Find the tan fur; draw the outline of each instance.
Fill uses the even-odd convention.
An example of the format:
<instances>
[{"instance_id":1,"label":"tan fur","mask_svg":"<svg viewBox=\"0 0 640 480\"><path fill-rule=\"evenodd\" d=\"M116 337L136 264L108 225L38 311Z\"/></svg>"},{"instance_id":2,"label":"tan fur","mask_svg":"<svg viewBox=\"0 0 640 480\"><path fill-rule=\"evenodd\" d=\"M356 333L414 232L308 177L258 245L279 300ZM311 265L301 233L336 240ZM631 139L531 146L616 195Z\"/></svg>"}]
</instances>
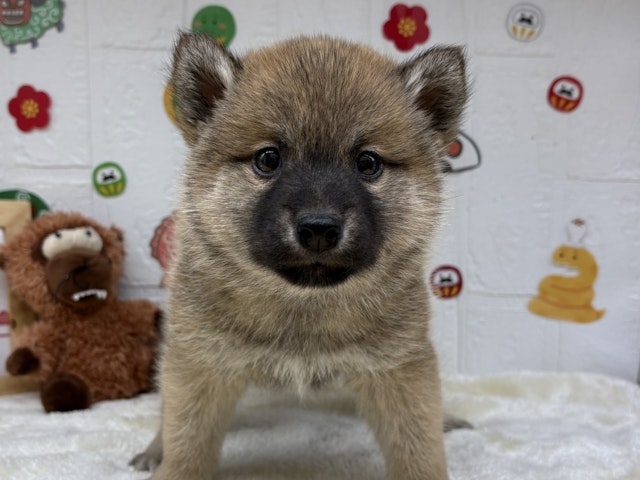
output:
<instances>
[{"instance_id":1,"label":"tan fur","mask_svg":"<svg viewBox=\"0 0 640 480\"><path fill-rule=\"evenodd\" d=\"M164 456L152 480L210 479L217 467L220 448L237 400L250 383L292 388L303 394L341 375L354 394L384 453L392 480L444 480L447 474L442 435L442 418L437 360L428 337L429 307L424 268L441 206L441 178L439 160L456 133L466 98L463 55L458 48L438 48L400 66L370 48L324 37L295 39L250 53L239 60L201 36L183 34L176 49L172 79L182 131L192 150L185 169L176 226L177 258L169 282L171 291L161 376L164 406L162 433L147 452L133 461L140 467L157 465L163 444ZM332 287L314 288L293 285L251 259L247 237L247 217L270 184L253 172L249 158L257 149L275 143L287 146L290 157L302 162L317 145L331 145L332 156L349 160L358 141L391 161L379 179L366 185L378 205L385 233L375 265Z\"/></svg>"}]
</instances>

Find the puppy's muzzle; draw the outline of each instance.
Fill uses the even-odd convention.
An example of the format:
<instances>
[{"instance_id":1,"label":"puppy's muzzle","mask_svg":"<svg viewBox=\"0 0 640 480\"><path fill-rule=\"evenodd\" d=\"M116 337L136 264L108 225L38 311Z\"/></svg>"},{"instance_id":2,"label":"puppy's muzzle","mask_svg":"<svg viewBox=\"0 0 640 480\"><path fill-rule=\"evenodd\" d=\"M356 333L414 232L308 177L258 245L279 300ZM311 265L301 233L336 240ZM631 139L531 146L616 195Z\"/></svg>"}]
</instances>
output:
<instances>
[{"instance_id":1,"label":"puppy's muzzle","mask_svg":"<svg viewBox=\"0 0 640 480\"><path fill-rule=\"evenodd\" d=\"M337 246L341 239L343 230L341 218L337 215L322 213L305 213L297 217L296 226L297 239L301 246L310 251L316 253L321 253L332 249Z\"/></svg>"}]
</instances>

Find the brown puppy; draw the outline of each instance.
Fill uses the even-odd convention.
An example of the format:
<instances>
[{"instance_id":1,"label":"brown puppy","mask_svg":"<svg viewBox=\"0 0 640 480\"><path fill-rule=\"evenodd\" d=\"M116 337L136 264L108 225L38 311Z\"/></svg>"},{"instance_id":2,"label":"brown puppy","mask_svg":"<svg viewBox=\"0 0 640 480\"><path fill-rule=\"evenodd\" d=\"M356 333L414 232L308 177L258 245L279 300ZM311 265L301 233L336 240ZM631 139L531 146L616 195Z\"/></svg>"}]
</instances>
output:
<instances>
[{"instance_id":1,"label":"brown puppy","mask_svg":"<svg viewBox=\"0 0 640 480\"><path fill-rule=\"evenodd\" d=\"M182 34L175 50L171 84L176 100L179 125L191 150L183 178L176 226L177 256L171 276L165 347L161 365L163 424L161 432L147 451L133 461L140 468L158 466L152 480L210 480L217 468L221 446L239 397L251 382L303 391L320 387L339 375L353 392L384 453L390 477L395 480L447 479L443 442L440 386L436 355L428 338L429 308L424 269L441 205L441 158L456 134L467 96L463 53L456 47L433 48L400 66L367 47L325 37L293 39L237 58L204 35Z\"/></svg>"}]
</instances>

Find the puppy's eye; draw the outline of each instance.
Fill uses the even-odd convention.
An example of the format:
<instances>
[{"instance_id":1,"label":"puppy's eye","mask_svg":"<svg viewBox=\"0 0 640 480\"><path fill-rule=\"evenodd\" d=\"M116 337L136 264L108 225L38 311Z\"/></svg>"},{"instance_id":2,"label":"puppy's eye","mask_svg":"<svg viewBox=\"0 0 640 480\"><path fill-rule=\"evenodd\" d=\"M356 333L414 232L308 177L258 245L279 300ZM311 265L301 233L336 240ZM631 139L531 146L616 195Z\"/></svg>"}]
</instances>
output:
<instances>
[{"instance_id":1,"label":"puppy's eye","mask_svg":"<svg viewBox=\"0 0 640 480\"><path fill-rule=\"evenodd\" d=\"M356 162L356 168L362 177L368 180L373 180L377 178L382 174L383 166L380 156L373 152L365 151L358 155Z\"/></svg>"},{"instance_id":2,"label":"puppy's eye","mask_svg":"<svg viewBox=\"0 0 640 480\"><path fill-rule=\"evenodd\" d=\"M252 163L255 172L260 176L269 177L273 176L281 166L281 161L279 151L271 146L258 151L254 154Z\"/></svg>"}]
</instances>

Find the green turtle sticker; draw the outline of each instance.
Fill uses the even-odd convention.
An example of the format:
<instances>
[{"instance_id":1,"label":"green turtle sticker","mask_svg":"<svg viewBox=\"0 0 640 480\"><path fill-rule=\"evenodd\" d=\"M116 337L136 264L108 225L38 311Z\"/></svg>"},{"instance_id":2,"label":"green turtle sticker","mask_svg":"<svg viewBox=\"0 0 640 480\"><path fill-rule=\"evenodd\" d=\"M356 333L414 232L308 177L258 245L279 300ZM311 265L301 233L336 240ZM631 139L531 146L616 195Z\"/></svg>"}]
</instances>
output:
<instances>
[{"instance_id":1,"label":"green turtle sticker","mask_svg":"<svg viewBox=\"0 0 640 480\"><path fill-rule=\"evenodd\" d=\"M93 183L95 188L99 194L105 197L112 197L120 195L124 190L126 186L126 176L123 169L118 164L111 162L107 162L99 165L93 170Z\"/></svg>"},{"instance_id":2,"label":"green turtle sticker","mask_svg":"<svg viewBox=\"0 0 640 480\"><path fill-rule=\"evenodd\" d=\"M208 6L199 10L195 15L192 22L192 30L197 33L203 33L208 35L216 40L223 46L228 47L235 36L236 30L235 21L230 11L222 6Z\"/></svg>"}]
</instances>

